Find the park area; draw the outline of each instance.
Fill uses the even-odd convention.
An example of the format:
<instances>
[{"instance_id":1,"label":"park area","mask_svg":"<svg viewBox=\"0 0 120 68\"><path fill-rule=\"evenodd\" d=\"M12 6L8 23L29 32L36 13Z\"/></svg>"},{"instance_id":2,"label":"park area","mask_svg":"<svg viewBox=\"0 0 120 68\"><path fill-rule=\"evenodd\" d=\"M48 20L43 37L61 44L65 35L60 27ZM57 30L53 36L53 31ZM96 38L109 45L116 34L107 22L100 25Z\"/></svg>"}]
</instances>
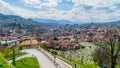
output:
<instances>
[{"instance_id":1,"label":"park area","mask_svg":"<svg viewBox=\"0 0 120 68\"><path fill-rule=\"evenodd\" d=\"M92 55L96 47L95 45L85 42L81 42L81 46L82 45L80 49L76 50L72 50L68 51L70 50L63 52L61 51L57 51L58 55L58 56L62 56L63 57L58 57L61 59L67 62L72 65L76 64L78 68L100 68L94 61Z\"/></svg>"},{"instance_id":2,"label":"park area","mask_svg":"<svg viewBox=\"0 0 120 68\"><path fill-rule=\"evenodd\" d=\"M18 57L23 56L29 54L25 52L22 52L21 46L19 47L13 47L15 48L8 46L4 47L0 47L0 68L40 68L40 66L36 57L32 56L28 57L30 56L22 58L17 60ZM12 60L13 62L13 55L15 59L15 62L14 60L15 65L14 66ZM14 48L14 52L13 50Z\"/></svg>"},{"instance_id":3,"label":"park area","mask_svg":"<svg viewBox=\"0 0 120 68\"><path fill-rule=\"evenodd\" d=\"M34 57L25 57L27 58L23 58L21 59L16 61L16 68L40 68L40 67L36 58Z\"/></svg>"},{"instance_id":4,"label":"park area","mask_svg":"<svg viewBox=\"0 0 120 68\"><path fill-rule=\"evenodd\" d=\"M5 59L10 60L12 59L13 51L13 47L7 46L5 47L0 47L0 54L2 54L2 55ZM16 57L18 57L26 54L28 53L22 52L20 51L23 49L19 49L22 47L20 46L18 47L14 47Z\"/></svg>"},{"instance_id":5,"label":"park area","mask_svg":"<svg viewBox=\"0 0 120 68\"><path fill-rule=\"evenodd\" d=\"M78 68L99 68L104 67L102 68L106 67L109 68L110 65L108 64L109 65L105 64L107 65L98 63L102 61L103 61L109 58L102 59L101 57L104 56L108 55L106 54L102 54L104 53L104 49L101 53L99 49L98 51L98 49L103 46L99 46L93 43L83 42L79 42L81 45L80 49L76 49L75 51L74 49L72 50L67 49L69 50L61 50L51 49L47 50L50 51L52 53L56 53L57 55L56 56L60 59L64 61L73 66L77 65L75 66ZM119 59L117 59L118 65L116 65L116 68L119 68ZM99 62L96 62L96 58L97 56L97 61Z\"/></svg>"},{"instance_id":6,"label":"park area","mask_svg":"<svg viewBox=\"0 0 120 68\"><path fill-rule=\"evenodd\" d=\"M10 64L8 64L6 59L0 54L0 68L13 68L15 67Z\"/></svg>"},{"instance_id":7,"label":"park area","mask_svg":"<svg viewBox=\"0 0 120 68\"><path fill-rule=\"evenodd\" d=\"M80 49L74 50L75 49L71 50L67 49L69 50L60 50L50 49L52 48L48 49L50 48L47 49L46 47L42 47L53 54L56 53L57 55L56 56L60 59L64 61L73 66L76 64L77 68L100 68L98 64L94 62L93 55L92 57L94 50L98 47L94 45L94 44L86 42L81 42L80 41L81 45Z\"/></svg>"},{"instance_id":8,"label":"park area","mask_svg":"<svg viewBox=\"0 0 120 68\"><path fill-rule=\"evenodd\" d=\"M2 55L0 55L0 68L40 68L40 66L36 58L34 57L29 57L23 58L19 60L16 60L16 66L15 67L11 64L9 64L5 58L4 59Z\"/></svg>"}]
</instances>

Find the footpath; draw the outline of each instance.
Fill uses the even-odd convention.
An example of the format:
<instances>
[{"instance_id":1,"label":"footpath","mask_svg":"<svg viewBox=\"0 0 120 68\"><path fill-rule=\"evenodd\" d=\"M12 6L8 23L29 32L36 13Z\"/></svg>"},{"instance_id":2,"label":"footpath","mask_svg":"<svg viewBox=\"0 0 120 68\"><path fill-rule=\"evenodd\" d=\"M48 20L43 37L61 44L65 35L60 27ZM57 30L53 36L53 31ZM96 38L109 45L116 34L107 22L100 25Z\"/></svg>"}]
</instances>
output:
<instances>
[{"instance_id":1,"label":"footpath","mask_svg":"<svg viewBox=\"0 0 120 68\"><path fill-rule=\"evenodd\" d=\"M37 49L46 56L56 67L57 68L72 68L72 66L58 58L52 55L48 52L45 50L41 48Z\"/></svg>"}]
</instances>

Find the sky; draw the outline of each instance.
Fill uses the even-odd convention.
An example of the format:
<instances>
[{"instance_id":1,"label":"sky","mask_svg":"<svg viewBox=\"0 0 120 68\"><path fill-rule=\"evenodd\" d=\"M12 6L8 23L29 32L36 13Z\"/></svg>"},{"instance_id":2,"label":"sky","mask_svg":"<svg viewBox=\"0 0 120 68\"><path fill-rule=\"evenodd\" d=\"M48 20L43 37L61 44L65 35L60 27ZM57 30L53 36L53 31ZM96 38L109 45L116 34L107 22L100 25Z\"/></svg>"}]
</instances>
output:
<instances>
[{"instance_id":1,"label":"sky","mask_svg":"<svg viewBox=\"0 0 120 68\"><path fill-rule=\"evenodd\" d=\"M116 21L120 20L120 0L0 0L0 13L12 15L17 15L28 19L29 18L45 19L60 20L67 20L75 22L101 22L99 23L105 22Z\"/></svg>"}]
</instances>

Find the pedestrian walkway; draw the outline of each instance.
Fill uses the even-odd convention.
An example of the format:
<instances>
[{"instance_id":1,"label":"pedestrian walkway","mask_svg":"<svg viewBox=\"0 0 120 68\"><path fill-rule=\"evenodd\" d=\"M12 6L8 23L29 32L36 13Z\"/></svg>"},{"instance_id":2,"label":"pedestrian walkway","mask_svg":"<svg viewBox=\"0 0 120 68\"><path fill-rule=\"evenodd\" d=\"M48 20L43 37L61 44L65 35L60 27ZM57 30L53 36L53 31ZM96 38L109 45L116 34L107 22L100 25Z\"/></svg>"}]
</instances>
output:
<instances>
[{"instance_id":1,"label":"pedestrian walkway","mask_svg":"<svg viewBox=\"0 0 120 68\"><path fill-rule=\"evenodd\" d=\"M27 52L28 54L18 57L15 59L17 60L27 57L36 57L38 60L39 64L41 68L72 68L72 66L68 64L56 57L55 61L54 59L54 56L53 56L49 53L43 49L39 50L35 49L26 49L21 52ZM13 61L11 60L7 62L11 63Z\"/></svg>"},{"instance_id":2,"label":"pedestrian walkway","mask_svg":"<svg viewBox=\"0 0 120 68\"><path fill-rule=\"evenodd\" d=\"M63 61L56 57L55 60L55 64L57 64L56 67L59 68L72 68L72 66ZM46 55L51 59L49 60L54 60L54 56L49 53L43 49L40 49L41 52Z\"/></svg>"},{"instance_id":3,"label":"pedestrian walkway","mask_svg":"<svg viewBox=\"0 0 120 68\"><path fill-rule=\"evenodd\" d=\"M22 56L21 56L15 59L17 60L27 57L36 57L39 63L40 67L41 68L56 68L54 64L42 53L36 49L27 49L23 50L23 52L27 52L29 54ZM11 63L13 61L11 60L7 62Z\"/></svg>"}]
</instances>

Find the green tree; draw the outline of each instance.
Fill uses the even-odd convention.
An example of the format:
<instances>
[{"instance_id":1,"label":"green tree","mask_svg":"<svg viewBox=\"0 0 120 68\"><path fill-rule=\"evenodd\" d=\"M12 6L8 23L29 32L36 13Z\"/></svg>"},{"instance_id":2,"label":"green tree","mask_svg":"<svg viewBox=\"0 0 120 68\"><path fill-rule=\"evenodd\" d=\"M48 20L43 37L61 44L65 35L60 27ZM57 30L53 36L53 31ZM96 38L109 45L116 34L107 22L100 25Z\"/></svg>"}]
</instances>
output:
<instances>
[{"instance_id":1,"label":"green tree","mask_svg":"<svg viewBox=\"0 0 120 68\"><path fill-rule=\"evenodd\" d=\"M13 54L12 61L12 65L16 66L15 55L15 49L13 47Z\"/></svg>"},{"instance_id":2,"label":"green tree","mask_svg":"<svg viewBox=\"0 0 120 68\"><path fill-rule=\"evenodd\" d=\"M107 31L105 36L103 37L105 37L104 41L103 41L105 45L101 46L101 48L103 48L107 53L110 57L110 60L111 68L115 68L115 67L117 64L117 62L116 62L119 56L120 50L120 38L119 31L111 29L112 30ZM105 59L103 62L106 61ZM99 52L98 54L100 54Z\"/></svg>"},{"instance_id":3,"label":"green tree","mask_svg":"<svg viewBox=\"0 0 120 68\"><path fill-rule=\"evenodd\" d=\"M118 34L119 33L111 32L109 32L108 36L107 40L108 38L108 45L111 45L109 46L105 45L108 46L103 48L106 49L109 55L110 55L111 61L111 68L115 68L115 67L117 63L118 62L116 62L119 56L120 48L120 36L116 34ZM112 33L116 33L114 34Z\"/></svg>"}]
</instances>

